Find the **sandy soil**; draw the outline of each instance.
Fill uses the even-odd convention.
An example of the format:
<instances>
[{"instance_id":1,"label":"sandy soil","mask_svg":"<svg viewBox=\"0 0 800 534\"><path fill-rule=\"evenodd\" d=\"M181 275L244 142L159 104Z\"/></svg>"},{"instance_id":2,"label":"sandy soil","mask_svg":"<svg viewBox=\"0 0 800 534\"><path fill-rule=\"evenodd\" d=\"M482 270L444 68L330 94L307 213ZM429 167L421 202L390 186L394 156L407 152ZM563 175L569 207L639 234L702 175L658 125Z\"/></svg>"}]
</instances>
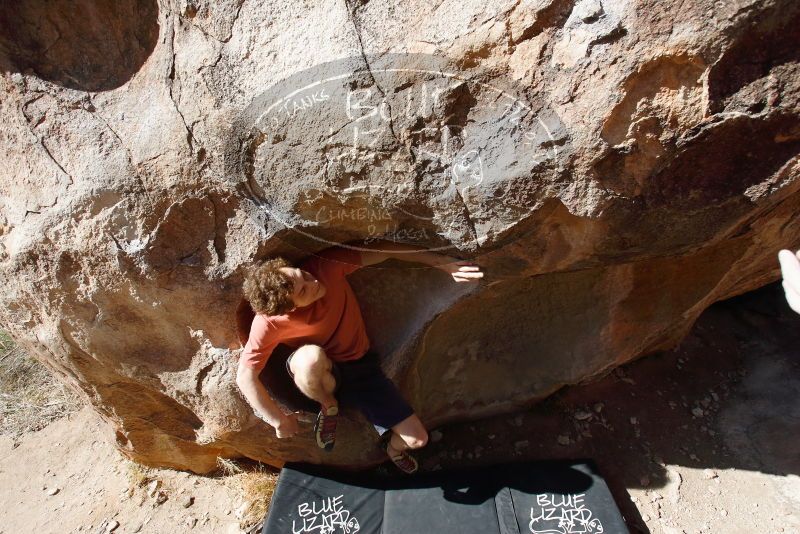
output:
<instances>
[{"instance_id":1,"label":"sandy soil","mask_svg":"<svg viewBox=\"0 0 800 534\"><path fill-rule=\"evenodd\" d=\"M105 429L90 409L84 408L78 412L51 424L41 431L25 435L16 443L6 436L0 439L0 534L45 533L105 532L108 524L120 523L112 532L119 533L149 532L156 533L203 532L240 533L239 522L236 516L237 508L242 505L223 478L202 477L170 470L154 470L159 486L154 496L150 496L148 486L136 487L130 480L139 470L118 453L103 436ZM162 492L167 501L157 504L158 492ZM188 497L194 502L186 508Z\"/></svg>"},{"instance_id":2,"label":"sandy soil","mask_svg":"<svg viewBox=\"0 0 800 534\"><path fill-rule=\"evenodd\" d=\"M448 425L432 432L432 444L419 456L424 469L434 470L473 464L488 464L516 459L557 458L593 458L606 478L632 532L674 533L800 533L800 317L791 313L782 301L779 285L771 287L716 306L705 313L680 348L637 361L590 385L568 388L535 407L508 416ZM153 497L146 486L131 489L137 469L119 455L104 437L106 431L87 408L17 440L0 436L0 534L100 532L133 533L238 533L242 502L224 477L203 477L167 470L153 472L161 484ZM158 505L158 491L167 499Z\"/></svg>"}]
</instances>

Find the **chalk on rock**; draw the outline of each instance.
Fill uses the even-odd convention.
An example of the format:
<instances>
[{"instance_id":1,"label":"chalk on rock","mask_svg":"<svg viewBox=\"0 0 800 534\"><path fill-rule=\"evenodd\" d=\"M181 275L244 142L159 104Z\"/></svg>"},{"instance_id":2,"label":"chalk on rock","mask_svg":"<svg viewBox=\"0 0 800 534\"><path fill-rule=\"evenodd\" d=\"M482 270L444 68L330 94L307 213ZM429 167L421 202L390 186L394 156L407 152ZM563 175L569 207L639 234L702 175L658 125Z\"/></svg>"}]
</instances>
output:
<instances>
[{"instance_id":1,"label":"chalk on rock","mask_svg":"<svg viewBox=\"0 0 800 534\"><path fill-rule=\"evenodd\" d=\"M600 0L584 0L576 5L574 9L575 15L585 23L590 23L596 21L604 12L602 5Z\"/></svg>"}]
</instances>

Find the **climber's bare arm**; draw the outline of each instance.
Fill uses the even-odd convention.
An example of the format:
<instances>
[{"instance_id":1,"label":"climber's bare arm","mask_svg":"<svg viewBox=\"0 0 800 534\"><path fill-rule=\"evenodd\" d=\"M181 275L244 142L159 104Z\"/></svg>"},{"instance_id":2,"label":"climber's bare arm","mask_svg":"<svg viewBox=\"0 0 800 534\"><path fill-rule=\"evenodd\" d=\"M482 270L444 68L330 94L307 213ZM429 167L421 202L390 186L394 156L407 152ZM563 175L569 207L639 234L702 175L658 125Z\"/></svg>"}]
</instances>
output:
<instances>
[{"instance_id":1,"label":"climber's bare arm","mask_svg":"<svg viewBox=\"0 0 800 534\"><path fill-rule=\"evenodd\" d=\"M418 247L386 240L372 241L368 246L369 250L361 250L362 265L367 266L380 263L390 258L426 264L444 271L451 275L454 281L461 282L477 281L482 278L484 273L480 271L480 267L472 262L445 255L424 251L420 251Z\"/></svg>"},{"instance_id":2,"label":"climber's bare arm","mask_svg":"<svg viewBox=\"0 0 800 534\"><path fill-rule=\"evenodd\" d=\"M260 371L250 368L240 361L237 371L236 382L248 402L257 414L261 414L262 418L269 424L276 429L276 435L280 438L291 437L299 431L296 414L285 414L270 396L259 379Z\"/></svg>"}]
</instances>

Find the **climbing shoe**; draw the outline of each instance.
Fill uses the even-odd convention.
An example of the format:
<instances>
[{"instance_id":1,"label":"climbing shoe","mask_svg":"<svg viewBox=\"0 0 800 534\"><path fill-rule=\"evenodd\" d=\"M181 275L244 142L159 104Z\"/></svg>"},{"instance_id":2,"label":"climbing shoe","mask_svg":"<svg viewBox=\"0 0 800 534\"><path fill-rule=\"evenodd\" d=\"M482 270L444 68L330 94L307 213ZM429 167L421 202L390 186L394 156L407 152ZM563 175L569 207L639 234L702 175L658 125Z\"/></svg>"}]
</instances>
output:
<instances>
[{"instance_id":1,"label":"climbing shoe","mask_svg":"<svg viewBox=\"0 0 800 534\"><path fill-rule=\"evenodd\" d=\"M335 442L335 437L338 420L338 406L331 406L326 411L323 409L318 413L314 429L317 443L319 447L327 451L332 450Z\"/></svg>"},{"instance_id":2,"label":"climbing shoe","mask_svg":"<svg viewBox=\"0 0 800 534\"><path fill-rule=\"evenodd\" d=\"M405 451L398 451L391 447L389 442L387 441L385 448L387 454L393 463L405 474L414 474L418 469L418 464L415 458Z\"/></svg>"}]
</instances>

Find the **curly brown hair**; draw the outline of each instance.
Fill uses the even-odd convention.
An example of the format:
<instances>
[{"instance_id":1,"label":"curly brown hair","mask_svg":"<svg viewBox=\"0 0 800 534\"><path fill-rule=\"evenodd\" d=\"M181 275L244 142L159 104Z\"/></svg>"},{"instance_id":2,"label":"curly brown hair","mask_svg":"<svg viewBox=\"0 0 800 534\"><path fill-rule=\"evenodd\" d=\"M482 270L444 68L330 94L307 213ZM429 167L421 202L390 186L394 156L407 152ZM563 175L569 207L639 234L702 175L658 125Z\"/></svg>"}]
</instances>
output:
<instances>
[{"instance_id":1,"label":"curly brown hair","mask_svg":"<svg viewBox=\"0 0 800 534\"><path fill-rule=\"evenodd\" d=\"M296 307L292 297L294 286L290 278L278 269L285 267L293 267L291 263L281 257L276 257L258 263L247 271L243 285L243 293L255 312L267 315L281 315Z\"/></svg>"}]
</instances>

